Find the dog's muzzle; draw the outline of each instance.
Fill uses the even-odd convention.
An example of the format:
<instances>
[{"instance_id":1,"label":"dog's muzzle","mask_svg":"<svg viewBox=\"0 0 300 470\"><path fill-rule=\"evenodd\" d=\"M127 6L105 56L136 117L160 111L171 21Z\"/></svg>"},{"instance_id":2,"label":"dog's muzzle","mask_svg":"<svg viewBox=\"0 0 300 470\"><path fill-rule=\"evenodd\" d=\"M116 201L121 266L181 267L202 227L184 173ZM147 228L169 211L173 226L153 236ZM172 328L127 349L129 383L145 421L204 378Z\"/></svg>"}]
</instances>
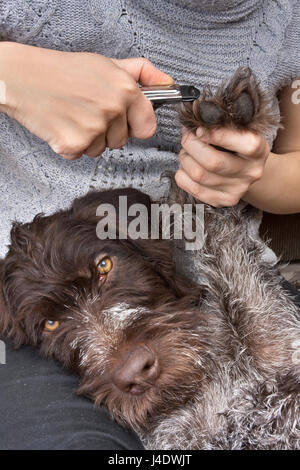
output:
<instances>
[{"instance_id":1,"label":"dog's muzzle","mask_svg":"<svg viewBox=\"0 0 300 470\"><path fill-rule=\"evenodd\" d=\"M111 379L113 383L121 392L133 395L141 395L154 386L160 375L160 369L157 356L146 344L142 343L134 346L124 351L119 351L118 365L114 367L111 375Z\"/></svg>"}]
</instances>

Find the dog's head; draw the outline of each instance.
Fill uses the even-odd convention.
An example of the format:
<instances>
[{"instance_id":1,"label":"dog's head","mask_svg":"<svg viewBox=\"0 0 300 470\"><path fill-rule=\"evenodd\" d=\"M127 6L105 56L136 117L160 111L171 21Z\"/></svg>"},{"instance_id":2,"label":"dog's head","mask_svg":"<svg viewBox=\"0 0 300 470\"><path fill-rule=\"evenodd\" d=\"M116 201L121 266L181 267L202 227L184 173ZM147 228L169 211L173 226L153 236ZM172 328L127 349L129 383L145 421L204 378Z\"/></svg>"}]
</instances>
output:
<instances>
[{"instance_id":1,"label":"dog's head","mask_svg":"<svg viewBox=\"0 0 300 470\"><path fill-rule=\"evenodd\" d=\"M120 235L120 220L116 218L116 238L104 240L97 238L96 227L100 217L96 215L98 205L107 203L112 204L118 213L120 197L126 195L128 204L139 203L150 209L151 200L138 190L123 190L91 193L75 201L69 210L59 212L51 216L37 216L30 224L14 224L11 233L11 247L1 266L3 302L0 320L0 329L13 337L17 345L30 344L38 346L45 354L56 358L66 366L77 371L81 377L81 392L90 396L98 403L105 403L116 417L127 420L134 427L144 427L150 416L174 406L190 395L190 385L193 381L193 376L200 373L197 342L198 335L193 336L192 332L200 322L193 306L199 297L199 289L177 274L174 266L172 246L169 240L125 239Z\"/></svg>"}]
</instances>

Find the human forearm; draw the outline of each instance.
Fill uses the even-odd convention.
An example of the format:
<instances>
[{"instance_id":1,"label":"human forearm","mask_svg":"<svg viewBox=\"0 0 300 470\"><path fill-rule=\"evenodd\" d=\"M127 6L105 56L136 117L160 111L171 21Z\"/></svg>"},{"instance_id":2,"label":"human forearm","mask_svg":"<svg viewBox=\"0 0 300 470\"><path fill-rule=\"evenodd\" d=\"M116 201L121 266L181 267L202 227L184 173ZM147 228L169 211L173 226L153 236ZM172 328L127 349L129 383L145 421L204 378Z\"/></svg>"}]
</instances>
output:
<instances>
[{"instance_id":1,"label":"human forearm","mask_svg":"<svg viewBox=\"0 0 300 470\"><path fill-rule=\"evenodd\" d=\"M10 66L9 62L10 50L13 46L13 43L4 42L0 42L0 112L3 112L7 114L12 110L11 92L7 93L7 88L9 73ZM9 45L12 44L12 46Z\"/></svg>"},{"instance_id":2,"label":"human forearm","mask_svg":"<svg viewBox=\"0 0 300 470\"><path fill-rule=\"evenodd\" d=\"M65 52L40 48L16 43L2 42L0 46L0 79L2 83L2 95L6 95L0 104L0 110L18 121L30 131L49 144L54 151L65 158L72 159L78 158L84 153L89 156L94 157L101 155L105 148L119 148L125 145L129 136L144 139L151 137L155 133L156 120L153 108L150 102L141 92L137 82L143 85L147 85L172 83L172 78L160 71L144 58L133 58L120 60L107 58L99 54L82 52Z\"/></svg>"},{"instance_id":3,"label":"human forearm","mask_svg":"<svg viewBox=\"0 0 300 470\"><path fill-rule=\"evenodd\" d=\"M300 151L297 151L289 153L281 154L270 153L266 163L265 169L262 178L252 184L243 199L254 206L267 212L278 214L287 214L300 212Z\"/></svg>"}]
</instances>

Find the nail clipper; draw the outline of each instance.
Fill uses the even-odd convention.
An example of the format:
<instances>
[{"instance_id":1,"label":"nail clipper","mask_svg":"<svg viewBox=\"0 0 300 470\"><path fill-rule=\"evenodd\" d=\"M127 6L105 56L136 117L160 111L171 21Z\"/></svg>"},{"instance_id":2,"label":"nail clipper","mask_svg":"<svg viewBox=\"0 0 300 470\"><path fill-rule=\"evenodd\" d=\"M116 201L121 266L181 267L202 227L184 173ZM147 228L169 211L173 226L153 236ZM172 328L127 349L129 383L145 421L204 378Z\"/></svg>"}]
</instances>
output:
<instances>
[{"instance_id":1,"label":"nail clipper","mask_svg":"<svg viewBox=\"0 0 300 470\"><path fill-rule=\"evenodd\" d=\"M141 87L141 90L146 97L152 102L154 109L156 109L164 104L176 104L182 102L192 102L199 98L201 92L196 87L187 85L181 85L175 84L173 85L161 86Z\"/></svg>"}]
</instances>

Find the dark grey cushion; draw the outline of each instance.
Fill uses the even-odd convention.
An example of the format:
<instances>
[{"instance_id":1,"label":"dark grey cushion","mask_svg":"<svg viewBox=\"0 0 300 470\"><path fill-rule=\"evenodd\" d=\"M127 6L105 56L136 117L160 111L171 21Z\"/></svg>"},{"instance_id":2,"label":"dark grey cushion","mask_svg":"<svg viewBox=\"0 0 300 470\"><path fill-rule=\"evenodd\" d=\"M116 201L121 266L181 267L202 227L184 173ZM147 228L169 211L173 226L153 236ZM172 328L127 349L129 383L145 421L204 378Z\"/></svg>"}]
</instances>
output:
<instances>
[{"instance_id":1,"label":"dark grey cushion","mask_svg":"<svg viewBox=\"0 0 300 470\"><path fill-rule=\"evenodd\" d=\"M104 449L108 450L139 449L143 448L138 438L132 433L120 426L112 420L105 409L96 409L91 400L75 395L78 384L78 378L63 369L61 365L51 360L47 360L39 356L37 350L28 346L15 351L9 342L6 342L6 365L0 364L0 449L37 449Z\"/></svg>"}]
</instances>

